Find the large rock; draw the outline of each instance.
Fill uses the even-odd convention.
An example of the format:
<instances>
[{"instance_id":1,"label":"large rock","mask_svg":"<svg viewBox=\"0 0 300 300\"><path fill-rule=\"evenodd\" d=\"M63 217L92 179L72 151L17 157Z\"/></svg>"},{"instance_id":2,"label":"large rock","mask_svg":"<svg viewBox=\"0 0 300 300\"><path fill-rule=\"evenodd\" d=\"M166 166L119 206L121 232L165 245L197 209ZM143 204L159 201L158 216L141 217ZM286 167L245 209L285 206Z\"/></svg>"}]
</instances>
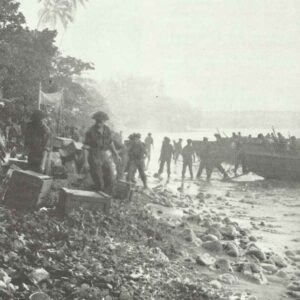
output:
<instances>
[{"instance_id":1,"label":"large rock","mask_svg":"<svg viewBox=\"0 0 300 300\"><path fill-rule=\"evenodd\" d=\"M239 249L236 243L232 242L228 242L224 245L224 249L226 253L230 256L234 257L238 257L239 255Z\"/></svg>"},{"instance_id":2,"label":"large rock","mask_svg":"<svg viewBox=\"0 0 300 300\"><path fill-rule=\"evenodd\" d=\"M222 284L217 280L213 280L208 283L214 288L217 289L221 289L222 288Z\"/></svg>"},{"instance_id":3,"label":"large rock","mask_svg":"<svg viewBox=\"0 0 300 300\"><path fill-rule=\"evenodd\" d=\"M251 247L246 253L246 255L250 255L255 257L260 261L265 261L266 259L265 253L260 249L257 247Z\"/></svg>"},{"instance_id":4,"label":"large rock","mask_svg":"<svg viewBox=\"0 0 300 300\"><path fill-rule=\"evenodd\" d=\"M277 270L278 270L276 266L272 264L262 263L261 266L263 269L264 270L269 273L273 274L277 272Z\"/></svg>"},{"instance_id":5,"label":"large rock","mask_svg":"<svg viewBox=\"0 0 300 300\"><path fill-rule=\"evenodd\" d=\"M221 252L223 249L222 243L219 241L207 241L209 242L205 242L202 244L203 248L212 252Z\"/></svg>"},{"instance_id":6,"label":"large rock","mask_svg":"<svg viewBox=\"0 0 300 300\"><path fill-rule=\"evenodd\" d=\"M201 240L199 239L191 228L186 228L182 233L185 240L191 243L196 246L200 246L201 244Z\"/></svg>"},{"instance_id":7,"label":"large rock","mask_svg":"<svg viewBox=\"0 0 300 300\"><path fill-rule=\"evenodd\" d=\"M228 226L220 228L220 230L219 230L221 234L222 234L225 239L229 239L232 240L236 238L239 234L235 227L232 225L228 225Z\"/></svg>"},{"instance_id":8,"label":"large rock","mask_svg":"<svg viewBox=\"0 0 300 300\"><path fill-rule=\"evenodd\" d=\"M202 241L206 242L207 241L217 241L219 240L218 237L212 234L209 234L205 235L201 237Z\"/></svg>"},{"instance_id":9,"label":"large rock","mask_svg":"<svg viewBox=\"0 0 300 300\"><path fill-rule=\"evenodd\" d=\"M206 234L210 234L216 236L220 241L223 237L219 230L213 227L209 227L209 228L206 233Z\"/></svg>"},{"instance_id":10,"label":"large rock","mask_svg":"<svg viewBox=\"0 0 300 300\"><path fill-rule=\"evenodd\" d=\"M225 259L222 258L218 259L215 263L215 267L220 271L223 273L232 273L233 271L233 270L230 263L228 259Z\"/></svg>"},{"instance_id":11,"label":"large rock","mask_svg":"<svg viewBox=\"0 0 300 300\"><path fill-rule=\"evenodd\" d=\"M198 255L196 258L196 262L200 265L208 266L213 265L216 261L216 259L209 254L207 253L206 253L202 255Z\"/></svg>"},{"instance_id":12,"label":"large rock","mask_svg":"<svg viewBox=\"0 0 300 300\"><path fill-rule=\"evenodd\" d=\"M270 259L270 260L274 262L276 266L280 268L284 268L288 266L288 265L284 259L279 255L277 254L275 254L271 256Z\"/></svg>"}]
</instances>

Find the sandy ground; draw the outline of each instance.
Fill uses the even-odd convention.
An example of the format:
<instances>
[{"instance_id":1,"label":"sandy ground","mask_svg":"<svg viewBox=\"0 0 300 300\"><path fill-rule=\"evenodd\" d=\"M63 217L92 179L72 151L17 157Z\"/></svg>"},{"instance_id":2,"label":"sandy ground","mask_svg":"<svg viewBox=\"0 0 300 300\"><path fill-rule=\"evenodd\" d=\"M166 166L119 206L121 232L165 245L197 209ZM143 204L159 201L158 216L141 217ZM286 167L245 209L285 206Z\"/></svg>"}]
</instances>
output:
<instances>
[{"instance_id":1,"label":"sandy ground","mask_svg":"<svg viewBox=\"0 0 300 300\"><path fill-rule=\"evenodd\" d=\"M256 244L265 252L272 251L284 256L287 250L300 251L300 183L291 183L276 181L267 181L253 174L240 177L228 182L221 181L221 175L215 171L212 181L208 184L205 180L205 171L202 180L189 180L181 181L181 162L172 167L172 178L168 181L164 173L162 179L154 179L153 175L158 168L157 154L150 164L148 169L149 187L158 190L166 190L176 197L184 199L188 195L189 202L178 206L168 207L158 204L149 204L154 215L166 221L176 224L189 214L196 214L203 215L210 214L228 218L238 223L241 227L251 230L251 234L257 239ZM240 276L239 283L230 287L239 291L249 291L259 299L296 299L286 294L288 284L293 280L299 283L299 277L295 276L300 269L300 263L298 259L291 261L284 270L283 276L267 275L268 283L261 285L249 281ZM188 254L205 253L198 246L187 249ZM204 200L199 206L199 200L195 197L200 193L204 196ZM196 174L198 165L197 162L194 166L194 174ZM197 233L197 225L193 228ZM202 272L209 272L206 268ZM236 263L239 258L235 258Z\"/></svg>"}]
</instances>

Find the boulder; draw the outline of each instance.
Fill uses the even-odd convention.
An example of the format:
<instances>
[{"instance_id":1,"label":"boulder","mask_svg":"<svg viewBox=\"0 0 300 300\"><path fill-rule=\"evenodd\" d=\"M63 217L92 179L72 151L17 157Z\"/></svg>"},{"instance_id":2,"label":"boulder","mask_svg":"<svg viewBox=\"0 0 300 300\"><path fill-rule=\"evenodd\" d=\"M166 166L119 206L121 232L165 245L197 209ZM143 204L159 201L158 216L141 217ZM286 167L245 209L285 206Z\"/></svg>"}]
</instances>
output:
<instances>
[{"instance_id":1,"label":"boulder","mask_svg":"<svg viewBox=\"0 0 300 300\"><path fill-rule=\"evenodd\" d=\"M233 270L229 261L229 260L221 258L219 259L215 262L215 267L223 273L232 273L233 271Z\"/></svg>"},{"instance_id":2,"label":"boulder","mask_svg":"<svg viewBox=\"0 0 300 300\"><path fill-rule=\"evenodd\" d=\"M207 241L202 244L203 248L205 248L207 250L214 252L221 252L223 249L222 243L219 241Z\"/></svg>"},{"instance_id":3,"label":"boulder","mask_svg":"<svg viewBox=\"0 0 300 300\"><path fill-rule=\"evenodd\" d=\"M221 234L222 234L225 239L229 239L231 240L236 238L239 234L235 227L232 225L228 225L228 226L220 228L220 230L219 230Z\"/></svg>"},{"instance_id":4,"label":"boulder","mask_svg":"<svg viewBox=\"0 0 300 300\"><path fill-rule=\"evenodd\" d=\"M288 266L288 265L284 259L279 255L277 254L275 254L271 256L270 259L270 260L274 262L276 266L280 268L284 268Z\"/></svg>"},{"instance_id":5,"label":"boulder","mask_svg":"<svg viewBox=\"0 0 300 300\"><path fill-rule=\"evenodd\" d=\"M238 257L239 255L239 249L236 243L232 242L228 242L224 245L224 249L226 253L230 256L234 257Z\"/></svg>"},{"instance_id":6,"label":"boulder","mask_svg":"<svg viewBox=\"0 0 300 300\"><path fill-rule=\"evenodd\" d=\"M191 228L188 228L184 229L183 233L182 233L185 240L191 243L196 246L202 245L201 244L201 240L199 239Z\"/></svg>"},{"instance_id":7,"label":"boulder","mask_svg":"<svg viewBox=\"0 0 300 300\"><path fill-rule=\"evenodd\" d=\"M263 251L260 249L256 247L253 247L249 249L246 253L246 255L250 255L256 257L259 261L263 261L266 260L266 257Z\"/></svg>"},{"instance_id":8,"label":"boulder","mask_svg":"<svg viewBox=\"0 0 300 300\"><path fill-rule=\"evenodd\" d=\"M201 237L202 241L206 242L207 241L217 241L219 240L218 237L212 234L207 234L209 235L205 235Z\"/></svg>"},{"instance_id":9,"label":"boulder","mask_svg":"<svg viewBox=\"0 0 300 300\"><path fill-rule=\"evenodd\" d=\"M262 263L261 266L263 269L264 270L269 273L273 274L277 272L277 270L278 270L276 266L272 264Z\"/></svg>"},{"instance_id":10,"label":"boulder","mask_svg":"<svg viewBox=\"0 0 300 300\"><path fill-rule=\"evenodd\" d=\"M209 227L209 228L206 233L206 234L210 234L216 236L220 241L223 237L219 230L213 227Z\"/></svg>"}]
</instances>

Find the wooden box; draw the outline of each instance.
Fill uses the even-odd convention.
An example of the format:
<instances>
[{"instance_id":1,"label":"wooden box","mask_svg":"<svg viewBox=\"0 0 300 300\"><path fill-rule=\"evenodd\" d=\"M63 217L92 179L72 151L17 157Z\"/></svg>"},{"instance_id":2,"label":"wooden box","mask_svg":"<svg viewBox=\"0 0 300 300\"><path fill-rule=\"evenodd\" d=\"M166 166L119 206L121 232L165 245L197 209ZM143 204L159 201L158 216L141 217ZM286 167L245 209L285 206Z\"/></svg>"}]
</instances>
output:
<instances>
[{"instance_id":1,"label":"wooden box","mask_svg":"<svg viewBox=\"0 0 300 300\"><path fill-rule=\"evenodd\" d=\"M113 197L116 199L127 200L131 200L131 199L133 195L134 189L131 183L128 182L124 180L119 180L115 183L113 191Z\"/></svg>"},{"instance_id":2,"label":"wooden box","mask_svg":"<svg viewBox=\"0 0 300 300\"><path fill-rule=\"evenodd\" d=\"M28 167L28 161L26 160L21 160L14 158L10 158L8 162L8 164L9 166L14 165L20 168L21 169L22 169L26 170Z\"/></svg>"},{"instance_id":3,"label":"wooden box","mask_svg":"<svg viewBox=\"0 0 300 300\"><path fill-rule=\"evenodd\" d=\"M74 210L82 208L94 211L102 211L105 213L109 213L111 205L111 197L103 192L98 192L78 190L70 189L66 188L62 188L60 194L59 198L58 209L67 214Z\"/></svg>"},{"instance_id":4,"label":"wooden box","mask_svg":"<svg viewBox=\"0 0 300 300\"><path fill-rule=\"evenodd\" d=\"M73 142L73 140L69 138L58 137L54 137L53 140L53 148L62 148L62 147L67 145Z\"/></svg>"},{"instance_id":5,"label":"wooden box","mask_svg":"<svg viewBox=\"0 0 300 300\"><path fill-rule=\"evenodd\" d=\"M22 209L34 209L41 206L46 203L47 196L51 188L52 182L52 178L46 175L41 174L31 171L18 170L14 170L7 184L7 187L4 196L4 204L11 208Z\"/></svg>"},{"instance_id":6,"label":"wooden box","mask_svg":"<svg viewBox=\"0 0 300 300\"><path fill-rule=\"evenodd\" d=\"M66 158L76 154L77 153L82 151L83 144L81 143L72 141L72 142L66 145L63 145L59 152L61 156L61 157Z\"/></svg>"}]
</instances>

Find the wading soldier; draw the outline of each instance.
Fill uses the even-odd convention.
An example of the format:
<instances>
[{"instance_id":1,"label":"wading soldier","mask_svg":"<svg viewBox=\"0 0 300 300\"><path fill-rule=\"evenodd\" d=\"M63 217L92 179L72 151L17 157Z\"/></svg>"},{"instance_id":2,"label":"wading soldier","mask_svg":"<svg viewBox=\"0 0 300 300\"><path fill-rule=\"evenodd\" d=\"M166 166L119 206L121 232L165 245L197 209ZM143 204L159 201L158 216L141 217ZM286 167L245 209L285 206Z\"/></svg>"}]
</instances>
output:
<instances>
[{"instance_id":1,"label":"wading soldier","mask_svg":"<svg viewBox=\"0 0 300 300\"><path fill-rule=\"evenodd\" d=\"M147 178L145 172L145 164L144 159L145 161L146 151L145 144L141 142L141 135L137 133L130 136L130 140L131 140L128 151L128 157L129 161L128 163L129 167L128 171L127 180L131 182L134 182L134 177L137 170L138 170L140 176L144 186L144 188L147 188Z\"/></svg>"},{"instance_id":2,"label":"wading soldier","mask_svg":"<svg viewBox=\"0 0 300 300\"><path fill-rule=\"evenodd\" d=\"M208 139L209 138L205 137L203 139L203 146L200 153L200 163L199 168L197 174L197 178L198 180L201 176L204 169L206 169L206 175L210 174L209 173L209 167L210 169L209 161L209 157L210 151L209 146Z\"/></svg>"},{"instance_id":3,"label":"wading soldier","mask_svg":"<svg viewBox=\"0 0 300 300\"><path fill-rule=\"evenodd\" d=\"M167 165L167 169L168 179L170 176L171 172L171 168L170 168L172 156L174 153L174 149L172 145L170 143L170 138L166 137L165 136L163 143L162 142L161 152L159 160L160 161L160 165L158 173L158 177L159 176L163 173L164 166L166 162Z\"/></svg>"},{"instance_id":4,"label":"wading soldier","mask_svg":"<svg viewBox=\"0 0 300 300\"><path fill-rule=\"evenodd\" d=\"M43 121L46 116L41 110L37 110L32 113L31 120L27 125L25 131L25 138L24 142L25 152L28 156L28 169L36 172L43 173L45 172L46 161L48 156L48 154L51 149L50 141L51 133L50 129L45 125Z\"/></svg>"},{"instance_id":5,"label":"wading soldier","mask_svg":"<svg viewBox=\"0 0 300 300\"><path fill-rule=\"evenodd\" d=\"M153 138L151 133L148 133L148 135L145 139L146 153L147 162L147 166L148 168L151 158L151 153L153 146L154 148L154 143Z\"/></svg>"},{"instance_id":6,"label":"wading soldier","mask_svg":"<svg viewBox=\"0 0 300 300\"><path fill-rule=\"evenodd\" d=\"M176 164L179 157L180 154L181 156L182 152L182 140L181 137L177 143L175 142L177 141L173 141L174 147L174 163Z\"/></svg>"},{"instance_id":7,"label":"wading soldier","mask_svg":"<svg viewBox=\"0 0 300 300\"><path fill-rule=\"evenodd\" d=\"M187 145L183 148L182 153L183 161L182 178L185 178L186 169L188 166L190 174L192 180L193 178L193 162L195 159L195 155L194 150L192 144L192 140L190 139L187 140Z\"/></svg>"},{"instance_id":8,"label":"wading soldier","mask_svg":"<svg viewBox=\"0 0 300 300\"><path fill-rule=\"evenodd\" d=\"M110 157L110 150L114 156L115 155L118 160L120 160L119 156L116 150L113 142L110 128L104 124L109 118L107 114L101 111L98 111L93 116L94 121L95 119L95 124L86 132L84 144L83 148L84 150L84 169L89 170L95 186L95 189L98 190L103 191L107 193L111 193L114 177L113 172L112 161Z\"/></svg>"}]
</instances>

